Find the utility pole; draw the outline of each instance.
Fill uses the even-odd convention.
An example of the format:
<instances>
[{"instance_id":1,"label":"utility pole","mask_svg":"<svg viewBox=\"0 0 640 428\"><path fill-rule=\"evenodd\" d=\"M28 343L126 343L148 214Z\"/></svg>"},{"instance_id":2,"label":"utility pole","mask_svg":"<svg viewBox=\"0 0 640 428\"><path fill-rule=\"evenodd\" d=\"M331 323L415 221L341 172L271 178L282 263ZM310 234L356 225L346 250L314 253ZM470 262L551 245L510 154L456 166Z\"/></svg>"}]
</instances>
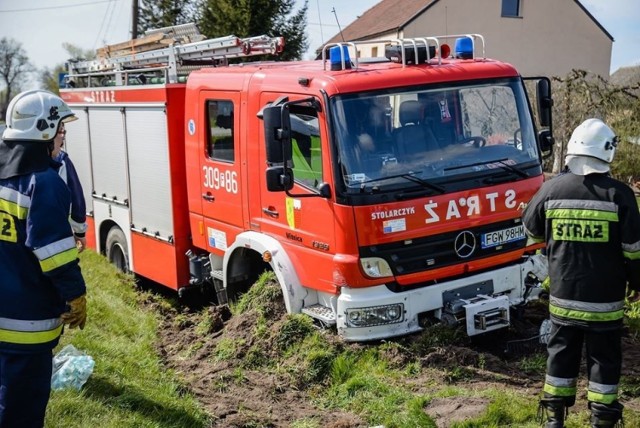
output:
<instances>
[{"instance_id":1,"label":"utility pole","mask_svg":"<svg viewBox=\"0 0 640 428\"><path fill-rule=\"evenodd\" d=\"M139 6L138 4L139 0L132 0L132 12L131 33L131 39L136 39L138 36L138 22Z\"/></svg>"}]
</instances>

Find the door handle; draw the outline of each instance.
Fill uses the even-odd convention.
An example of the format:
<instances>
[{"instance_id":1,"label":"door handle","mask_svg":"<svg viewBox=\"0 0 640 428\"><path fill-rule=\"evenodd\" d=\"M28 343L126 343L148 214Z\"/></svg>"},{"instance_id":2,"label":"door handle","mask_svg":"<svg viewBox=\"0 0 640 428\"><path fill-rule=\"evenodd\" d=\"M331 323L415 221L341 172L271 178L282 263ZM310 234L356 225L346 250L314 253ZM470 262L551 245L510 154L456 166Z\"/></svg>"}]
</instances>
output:
<instances>
[{"instance_id":1,"label":"door handle","mask_svg":"<svg viewBox=\"0 0 640 428\"><path fill-rule=\"evenodd\" d=\"M262 209L263 213L264 213L268 216L272 217L273 218L277 218L279 217L279 213L278 212L275 208L270 206L270 207Z\"/></svg>"},{"instance_id":2,"label":"door handle","mask_svg":"<svg viewBox=\"0 0 640 428\"><path fill-rule=\"evenodd\" d=\"M202 194L202 198L209 202L213 202L215 199L215 197L209 192Z\"/></svg>"}]
</instances>

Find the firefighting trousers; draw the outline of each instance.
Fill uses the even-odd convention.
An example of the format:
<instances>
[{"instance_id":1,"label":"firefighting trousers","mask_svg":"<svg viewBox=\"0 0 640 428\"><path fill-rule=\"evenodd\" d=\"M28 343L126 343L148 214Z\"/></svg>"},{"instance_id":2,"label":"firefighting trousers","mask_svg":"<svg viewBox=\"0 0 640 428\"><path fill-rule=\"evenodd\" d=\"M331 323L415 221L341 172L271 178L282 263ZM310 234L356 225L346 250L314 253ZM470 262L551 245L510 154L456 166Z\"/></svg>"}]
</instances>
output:
<instances>
[{"instance_id":1,"label":"firefighting trousers","mask_svg":"<svg viewBox=\"0 0 640 428\"><path fill-rule=\"evenodd\" d=\"M588 401L609 405L615 402L618 396L618 385L621 372L621 330L596 331L579 327L559 325L552 322L548 345L547 373L545 378L544 391L547 397L563 397L566 406L572 406L575 402L577 380L579 374L583 343L585 348L588 381L587 397Z\"/></svg>"},{"instance_id":2,"label":"firefighting trousers","mask_svg":"<svg viewBox=\"0 0 640 428\"><path fill-rule=\"evenodd\" d=\"M0 428L40 428L44 426L45 413L51 390L52 360L52 352L48 351L32 354L13 354L0 351Z\"/></svg>"}]
</instances>

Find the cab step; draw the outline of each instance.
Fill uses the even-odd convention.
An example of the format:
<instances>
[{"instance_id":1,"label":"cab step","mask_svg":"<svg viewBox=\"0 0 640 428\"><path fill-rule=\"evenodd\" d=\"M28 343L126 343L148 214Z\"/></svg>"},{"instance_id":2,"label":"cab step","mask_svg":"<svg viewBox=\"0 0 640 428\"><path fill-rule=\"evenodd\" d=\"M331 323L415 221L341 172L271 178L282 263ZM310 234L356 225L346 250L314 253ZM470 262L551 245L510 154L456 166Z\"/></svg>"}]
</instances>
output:
<instances>
[{"instance_id":1,"label":"cab step","mask_svg":"<svg viewBox=\"0 0 640 428\"><path fill-rule=\"evenodd\" d=\"M331 308L318 304L317 304L302 308L302 313L306 314L312 317L320 320L327 324L332 325L336 325L336 318L335 314Z\"/></svg>"}]
</instances>

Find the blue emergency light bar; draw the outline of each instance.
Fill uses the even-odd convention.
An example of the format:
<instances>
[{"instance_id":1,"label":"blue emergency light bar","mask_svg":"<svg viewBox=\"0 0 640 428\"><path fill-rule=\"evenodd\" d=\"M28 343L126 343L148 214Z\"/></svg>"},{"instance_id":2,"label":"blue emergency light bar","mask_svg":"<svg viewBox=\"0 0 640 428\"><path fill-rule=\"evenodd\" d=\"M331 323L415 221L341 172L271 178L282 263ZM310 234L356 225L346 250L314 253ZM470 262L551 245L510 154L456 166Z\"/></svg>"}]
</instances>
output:
<instances>
[{"instance_id":1,"label":"blue emergency light bar","mask_svg":"<svg viewBox=\"0 0 640 428\"><path fill-rule=\"evenodd\" d=\"M455 57L461 59L472 59L474 56L474 48L473 41L471 37L461 37L456 39L455 46Z\"/></svg>"},{"instance_id":2,"label":"blue emergency light bar","mask_svg":"<svg viewBox=\"0 0 640 428\"><path fill-rule=\"evenodd\" d=\"M331 47L329 53L331 70L336 71L344 69L351 69L351 64L348 47L349 46L343 45L341 46L335 46Z\"/></svg>"}]
</instances>

